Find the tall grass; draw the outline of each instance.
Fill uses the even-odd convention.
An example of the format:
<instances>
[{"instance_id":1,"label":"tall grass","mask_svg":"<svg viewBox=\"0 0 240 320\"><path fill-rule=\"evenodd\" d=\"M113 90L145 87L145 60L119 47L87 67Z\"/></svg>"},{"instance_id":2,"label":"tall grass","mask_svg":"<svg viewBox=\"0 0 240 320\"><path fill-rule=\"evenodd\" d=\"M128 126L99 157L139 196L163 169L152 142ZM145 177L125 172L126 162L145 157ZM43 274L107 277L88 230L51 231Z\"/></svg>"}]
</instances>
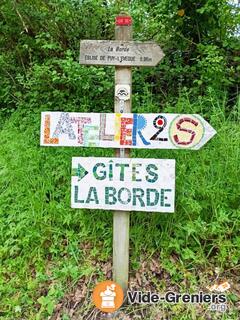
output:
<instances>
[{"instance_id":1,"label":"tall grass","mask_svg":"<svg viewBox=\"0 0 240 320\"><path fill-rule=\"evenodd\" d=\"M113 150L69 148L44 148L39 146L40 110L19 109L5 123L0 133L0 255L1 259L0 276L0 319L34 319L37 313L39 319L44 319L53 312L54 305L82 276L89 277L95 273L101 280L106 276L100 267L91 261L106 261L112 257L112 212L96 210L74 210L70 208L70 183L71 157L76 156L113 156ZM140 267L142 259L147 259L156 255L160 265L171 277L171 283L181 283L188 273L193 288L198 285L199 277L198 270L213 270L216 266L223 272L227 270L239 270L240 230L239 195L240 197L239 170L240 135L239 128L239 105L229 112L224 101L219 101L210 93L207 98L194 103L190 102L187 95L181 98L176 106L167 106L163 111L172 112L199 113L205 117L217 131L217 135L199 151L133 150L132 157L155 158L176 158L176 210L174 214L131 212L130 245L130 267L132 273ZM158 105L153 105L150 112L159 112ZM156 280L156 288L162 288L161 280Z\"/></svg>"}]
</instances>

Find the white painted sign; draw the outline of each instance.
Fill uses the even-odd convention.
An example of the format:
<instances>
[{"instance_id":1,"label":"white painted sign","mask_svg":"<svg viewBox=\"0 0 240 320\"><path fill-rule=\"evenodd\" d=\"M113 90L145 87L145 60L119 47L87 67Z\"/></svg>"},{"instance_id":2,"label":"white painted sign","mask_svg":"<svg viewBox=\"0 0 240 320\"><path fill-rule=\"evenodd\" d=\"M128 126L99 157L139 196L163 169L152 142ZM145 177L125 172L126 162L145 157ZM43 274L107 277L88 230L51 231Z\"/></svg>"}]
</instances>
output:
<instances>
[{"instance_id":1,"label":"white painted sign","mask_svg":"<svg viewBox=\"0 0 240 320\"><path fill-rule=\"evenodd\" d=\"M164 57L164 54L160 47L154 42L146 42L126 41L122 41L114 40L116 41L96 40L82 40L80 43L80 64L91 65L103 65L126 66L153 66L157 65L160 60Z\"/></svg>"},{"instance_id":2,"label":"white painted sign","mask_svg":"<svg viewBox=\"0 0 240 320\"><path fill-rule=\"evenodd\" d=\"M174 212L175 184L175 160L145 159L115 158L73 157L72 163L71 200L71 208L78 208L101 209L113 210L136 211L165 212Z\"/></svg>"},{"instance_id":3,"label":"white painted sign","mask_svg":"<svg viewBox=\"0 0 240 320\"><path fill-rule=\"evenodd\" d=\"M191 149L196 150L200 148L215 135L216 131L199 115L173 114L131 114L123 113L109 114L99 113L76 113L54 112L42 112L41 127L41 145L48 146L97 147L108 148L140 148L173 149Z\"/></svg>"}]
</instances>

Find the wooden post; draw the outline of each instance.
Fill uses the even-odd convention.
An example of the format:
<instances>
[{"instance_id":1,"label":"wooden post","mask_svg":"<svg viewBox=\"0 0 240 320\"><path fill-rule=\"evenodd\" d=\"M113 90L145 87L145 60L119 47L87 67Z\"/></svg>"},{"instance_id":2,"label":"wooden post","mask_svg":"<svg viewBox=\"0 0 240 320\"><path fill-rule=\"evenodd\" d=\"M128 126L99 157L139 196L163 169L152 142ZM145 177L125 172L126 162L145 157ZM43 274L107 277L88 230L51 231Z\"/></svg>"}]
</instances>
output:
<instances>
[{"instance_id":1,"label":"wooden post","mask_svg":"<svg viewBox=\"0 0 240 320\"><path fill-rule=\"evenodd\" d=\"M121 285L125 295L127 291L128 285L129 261L129 228L130 212L122 211L115 211L113 214L113 275L114 281ZM120 105L120 100L115 97L115 104L114 109L115 113L125 112L126 113L131 113L131 96L132 76L131 67L121 67L115 66L115 85L125 85L129 86L130 92L130 98L124 102L122 111ZM118 40L126 40L124 41L132 40L132 25L115 25L115 39ZM118 149L116 152L116 156L126 158L130 156L130 149Z\"/></svg>"}]
</instances>

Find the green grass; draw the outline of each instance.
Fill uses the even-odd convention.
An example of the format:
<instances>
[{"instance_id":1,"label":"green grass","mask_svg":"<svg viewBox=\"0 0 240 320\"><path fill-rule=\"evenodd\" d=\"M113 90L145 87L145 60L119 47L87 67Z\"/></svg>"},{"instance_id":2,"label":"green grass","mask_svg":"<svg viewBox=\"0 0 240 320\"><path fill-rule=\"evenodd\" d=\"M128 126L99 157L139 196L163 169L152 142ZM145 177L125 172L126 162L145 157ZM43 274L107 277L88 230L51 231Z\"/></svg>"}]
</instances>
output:
<instances>
[{"instance_id":1,"label":"green grass","mask_svg":"<svg viewBox=\"0 0 240 320\"><path fill-rule=\"evenodd\" d=\"M5 122L0 134L0 256L1 260L0 275L0 319L47 319L54 311L55 306L70 292L74 290L81 279L88 279L88 290L93 289L96 280L104 280L106 275L101 266L112 257L112 212L95 210L74 210L70 208L70 194L71 160L72 156L113 156L114 150L67 148L45 148L39 146L40 109L28 111L19 109ZM132 157L155 158L176 158L176 210L174 214L147 213L132 213L130 233L130 269L133 276L142 267L142 259L149 261L155 256L164 273L169 277L168 281L149 274L152 285L159 291L168 290L170 285L177 285L180 290L194 290L208 285L215 268L219 267L221 276L232 278L236 282L235 272L239 271L240 229L239 194L240 196L239 171L240 134L237 107L231 112L225 109L224 103L209 99L207 105L211 108L206 113L205 102L192 104L186 99L180 99L176 107L166 107L165 112L199 113L204 116L217 131L217 135L199 151L133 150ZM178 305L161 309L164 314L170 314L173 319L206 319L198 316L195 307L184 307ZM160 309L154 306L148 308L145 319L155 319ZM237 310L233 300L230 311L222 319L237 319ZM150 112L159 112L157 107L153 105ZM84 309L91 308L91 301ZM81 306L78 315L81 319Z\"/></svg>"}]
</instances>

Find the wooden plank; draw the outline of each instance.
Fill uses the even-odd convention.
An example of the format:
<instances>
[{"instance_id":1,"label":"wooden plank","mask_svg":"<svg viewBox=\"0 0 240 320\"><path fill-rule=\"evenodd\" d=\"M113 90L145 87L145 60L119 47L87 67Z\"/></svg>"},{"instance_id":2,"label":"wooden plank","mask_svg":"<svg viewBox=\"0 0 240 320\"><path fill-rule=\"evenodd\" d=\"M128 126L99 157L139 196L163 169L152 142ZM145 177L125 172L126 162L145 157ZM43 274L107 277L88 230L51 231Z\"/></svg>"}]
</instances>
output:
<instances>
[{"instance_id":1,"label":"wooden plank","mask_svg":"<svg viewBox=\"0 0 240 320\"><path fill-rule=\"evenodd\" d=\"M87 113L78 113L42 112L41 136L41 145L50 146L67 146L90 147L115 148L120 148L124 149L135 148L164 149L185 149L198 150L212 138L216 132L201 116L193 114L142 114L120 113L120 99L115 97L115 109L117 113L113 114ZM131 79L129 75L126 75L126 67L118 67L115 78L117 92L129 89L129 99L124 102L124 110L130 112L131 94ZM122 77L126 80L123 83Z\"/></svg>"},{"instance_id":2,"label":"wooden plank","mask_svg":"<svg viewBox=\"0 0 240 320\"><path fill-rule=\"evenodd\" d=\"M129 269L129 237L130 217L130 213L127 211L115 211L113 214L113 277L114 281L120 284L124 292L125 298L127 294L128 285ZM121 85L129 87L129 99L125 101L123 106L118 99L115 94L114 112L126 112L131 113L132 91L132 74L131 67L123 66L115 66L115 87ZM118 41L132 41L132 25L125 26L116 24L115 27L115 39ZM116 156L119 157L126 158L130 157L130 149L123 149L116 150ZM127 15L122 15L123 17Z\"/></svg>"},{"instance_id":3,"label":"wooden plank","mask_svg":"<svg viewBox=\"0 0 240 320\"><path fill-rule=\"evenodd\" d=\"M174 212L175 178L175 160L148 159L130 158L112 158L74 157L72 160L72 177L71 208L101 209L127 211L164 212Z\"/></svg>"},{"instance_id":4,"label":"wooden plank","mask_svg":"<svg viewBox=\"0 0 240 320\"><path fill-rule=\"evenodd\" d=\"M121 39L113 41L99 40L82 40L80 43L80 64L91 65L102 65L125 66L153 66L157 65L164 56L162 49L154 42L146 42L128 41ZM127 28L131 26L118 26L118 28Z\"/></svg>"}]
</instances>

